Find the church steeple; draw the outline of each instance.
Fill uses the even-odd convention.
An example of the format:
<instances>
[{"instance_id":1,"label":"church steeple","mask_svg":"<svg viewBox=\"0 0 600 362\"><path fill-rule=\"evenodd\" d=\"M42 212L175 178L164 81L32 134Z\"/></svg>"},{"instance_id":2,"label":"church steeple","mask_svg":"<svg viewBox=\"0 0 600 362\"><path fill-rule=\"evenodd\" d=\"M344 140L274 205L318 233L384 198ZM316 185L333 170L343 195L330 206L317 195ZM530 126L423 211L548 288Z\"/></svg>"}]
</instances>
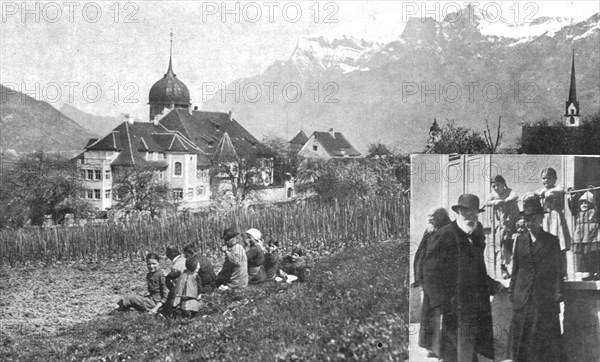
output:
<instances>
[{"instance_id":1,"label":"church steeple","mask_svg":"<svg viewBox=\"0 0 600 362\"><path fill-rule=\"evenodd\" d=\"M173 39L173 33L171 30L170 37L170 44L169 63L167 72L164 77L155 83L150 90L149 95L149 101L150 109L149 120L153 121L156 116L161 114L164 112L165 108L170 109L178 108L187 110L190 106L190 94L186 85L180 80L176 76L173 71L172 61Z\"/></svg>"},{"instance_id":2,"label":"church steeple","mask_svg":"<svg viewBox=\"0 0 600 362\"><path fill-rule=\"evenodd\" d=\"M574 50L573 48L572 59L571 75L569 93L568 99L566 103L566 109L564 117L566 126L573 127L579 127L579 120L580 116L579 111L579 102L577 101L576 92L575 66Z\"/></svg>"},{"instance_id":3,"label":"church steeple","mask_svg":"<svg viewBox=\"0 0 600 362\"><path fill-rule=\"evenodd\" d=\"M166 75L168 75L175 76L173 72L172 63L172 57L173 39L173 33L171 30L170 35L170 53L168 70Z\"/></svg>"}]
</instances>

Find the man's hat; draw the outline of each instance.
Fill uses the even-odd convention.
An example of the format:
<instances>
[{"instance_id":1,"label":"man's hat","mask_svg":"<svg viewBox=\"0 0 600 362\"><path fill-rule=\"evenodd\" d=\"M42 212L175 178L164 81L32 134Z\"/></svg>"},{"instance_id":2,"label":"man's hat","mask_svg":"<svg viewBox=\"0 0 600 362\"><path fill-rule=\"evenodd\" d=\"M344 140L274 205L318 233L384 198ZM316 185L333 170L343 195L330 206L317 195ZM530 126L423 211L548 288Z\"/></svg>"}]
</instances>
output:
<instances>
[{"instance_id":1,"label":"man's hat","mask_svg":"<svg viewBox=\"0 0 600 362\"><path fill-rule=\"evenodd\" d=\"M534 197L530 197L523 200L523 209L524 210L519 213L523 216L529 216L537 214L542 214L542 215L547 212L543 209L543 208L539 199L540 198Z\"/></svg>"},{"instance_id":2,"label":"man's hat","mask_svg":"<svg viewBox=\"0 0 600 362\"><path fill-rule=\"evenodd\" d=\"M460 208L475 209L479 211L477 212L483 212L484 208L479 209L479 199L476 195L472 194L462 194L459 198L457 204L452 206L452 210L458 213L458 209Z\"/></svg>"},{"instance_id":3,"label":"man's hat","mask_svg":"<svg viewBox=\"0 0 600 362\"><path fill-rule=\"evenodd\" d=\"M225 229L222 238L226 241L227 241L239 235L239 233L236 228L233 227Z\"/></svg>"}]
</instances>

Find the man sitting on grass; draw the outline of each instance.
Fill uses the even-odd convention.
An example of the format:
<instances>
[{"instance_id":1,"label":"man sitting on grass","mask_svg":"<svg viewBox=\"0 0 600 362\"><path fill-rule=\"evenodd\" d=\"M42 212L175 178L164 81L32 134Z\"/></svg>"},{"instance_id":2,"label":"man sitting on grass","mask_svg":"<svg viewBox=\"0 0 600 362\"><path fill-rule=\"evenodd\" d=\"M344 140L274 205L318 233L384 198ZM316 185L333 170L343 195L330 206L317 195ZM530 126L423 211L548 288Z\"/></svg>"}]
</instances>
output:
<instances>
[{"instance_id":1,"label":"man sitting on grass","mask_svg":"<svg viewBox=\"0 0 600 362\"><path fill-rule=\"evenodd\" d=\"M146 276L147 286L149 294L145 296L133 295L125 295L118 303L118 311L124 311L133 308L140 311L148 311L148 313L152 315L156 314L161 306L166 303L169 291L166 285L165 277L159 266L159 256L155 253L149 253L146 257L146 265L148 269L148 272Z\"/></svg>"},{"instance_id":2,"label":"man sitting on grass","mask_svg":"<svg viewBox=\"0 0 600 362\"><path fill-rule=\"evenodd\" d=\"M234 228L229 228L224 231L222 238L226 244L220 249L225 255L225 260L221 271L217 277L216 285L221 287L218 289L236 289L248 287L248 280L247 257L243 246L238 243L238 238L239 232Z\"/></svg>"}]
</instances>

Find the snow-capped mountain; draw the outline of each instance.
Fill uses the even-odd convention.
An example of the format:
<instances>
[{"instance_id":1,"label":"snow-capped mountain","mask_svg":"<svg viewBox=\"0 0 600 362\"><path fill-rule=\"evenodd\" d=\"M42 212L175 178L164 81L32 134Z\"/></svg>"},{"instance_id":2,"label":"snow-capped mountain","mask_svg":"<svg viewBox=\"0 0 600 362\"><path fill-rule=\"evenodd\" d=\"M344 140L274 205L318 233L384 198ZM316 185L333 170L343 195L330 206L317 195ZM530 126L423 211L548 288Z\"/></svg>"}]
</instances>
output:
<instances>
[{"instance_id":1,"label":"snow-capped mountain","mask_svg":"<svg viewBox=\"0 0 600 362\"><path fill-rule=\"evenodd\" d=\"M507 19L489 20L491 16L477 7L465 7L460 13L452 14L441 20L413 18L400 25L400 14L388 14L388 19L366 19L367 24L339 28L329 32L299 39L297 47L287 60L275 62L261 74L251 78L238 80L241 84L274 82L281 86L275 90L280 93L284 85L293 82L302 86L302 97L291 101L277 93L274 101L263 97L259 100L221 103L218 95L202 107L207 110L232 109L252 133L259 135L271 131L290 138L303 126L303 130L320 130L332 128L342 131L359 149L365 150L368 144L379 141L398 145L406 151L422 150L432 118L437 115L438 120L455 119L457 123L481 131L485 127L484 119L497 120L500 115L504 121L505 146L512 146L520 133L519 122L544 118L557 119L561 117L568 92L572 49L576 53L577 91L583 115L589 115L599 111L600 88L600 50L597 45L600 40L600 15L596 14L579 23L567 18L538 18L526 23L514 23Z\"/></svg>"}]
</instances>

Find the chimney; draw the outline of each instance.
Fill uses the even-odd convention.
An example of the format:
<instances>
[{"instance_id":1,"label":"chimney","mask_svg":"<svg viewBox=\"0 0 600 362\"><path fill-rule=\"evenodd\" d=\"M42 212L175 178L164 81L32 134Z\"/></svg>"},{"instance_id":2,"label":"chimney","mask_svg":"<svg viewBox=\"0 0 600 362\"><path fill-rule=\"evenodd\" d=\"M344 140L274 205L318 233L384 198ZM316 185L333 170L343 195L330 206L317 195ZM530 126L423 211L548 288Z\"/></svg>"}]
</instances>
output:
<instances>
[{"instance_id":1,"label":"chimney","mask_svg":"<svg viewBox=\"0 0 600 362\"><path fill-rule=\"evenodd\" d=\"M232 113L231 109L228 113L229 120L232 121L233 121Z\"/></svg>"},{"instance_id":2,"label":"chimney","mask_svg":"<svg viewBox=\"0 0 600 362\"><path fill-rule=\"evenodd\" d=\"M329 131L330 135L335 139L335 134L333 128L330 128Z\"/></svg>"}]
</instances>

